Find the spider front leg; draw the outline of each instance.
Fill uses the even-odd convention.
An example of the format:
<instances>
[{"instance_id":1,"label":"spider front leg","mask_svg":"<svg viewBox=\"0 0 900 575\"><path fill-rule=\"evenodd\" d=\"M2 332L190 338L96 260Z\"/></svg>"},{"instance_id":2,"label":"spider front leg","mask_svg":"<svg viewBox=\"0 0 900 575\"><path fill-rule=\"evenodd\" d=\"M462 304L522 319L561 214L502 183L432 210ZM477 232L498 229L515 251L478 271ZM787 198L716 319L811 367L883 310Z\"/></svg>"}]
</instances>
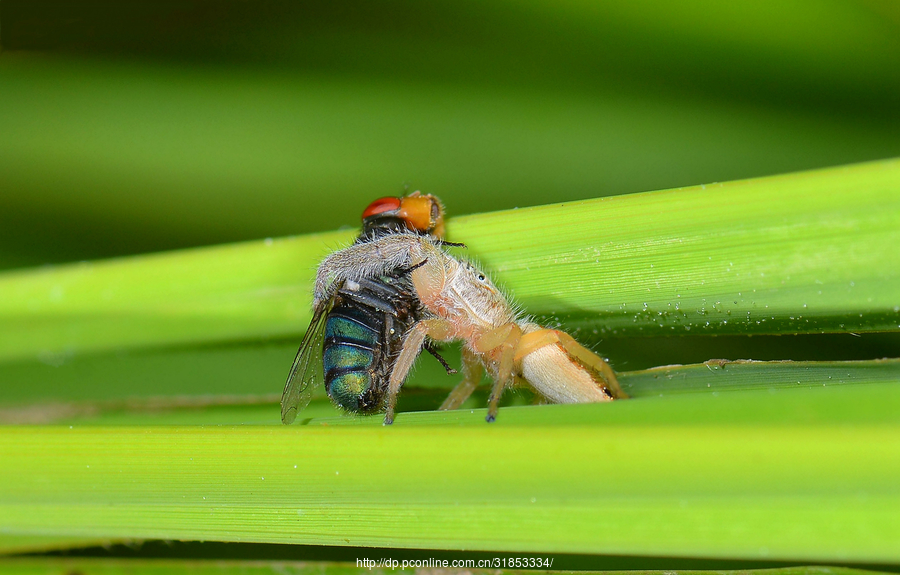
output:
<instances>
[{"instance_id":1,"label":"spider front leg","mask_svg":"<svg viewBox=\"0 0 900 575\"><path fill-rule=\"evenodd\" d=\"M389 425L393 423L397 396L414 362L425 344L427 335L439 340L446 339L448 331L453 327L442 319L427 319L417 322L405 335L402 347L395 363L389 379L384 425Z\"/></svg>"}]
</instances>

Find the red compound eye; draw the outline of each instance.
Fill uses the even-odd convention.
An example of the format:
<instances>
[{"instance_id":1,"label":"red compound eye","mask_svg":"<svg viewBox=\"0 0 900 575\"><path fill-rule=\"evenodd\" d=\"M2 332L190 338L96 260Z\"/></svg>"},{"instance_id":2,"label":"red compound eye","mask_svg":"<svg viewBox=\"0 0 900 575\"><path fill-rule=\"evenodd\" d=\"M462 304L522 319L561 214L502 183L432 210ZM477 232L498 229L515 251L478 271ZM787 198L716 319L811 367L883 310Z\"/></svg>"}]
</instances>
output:
<instances>
[{"instance_id":1,"label":"red compound eye","mask_svg":"<svg viewBox=\"0 0 900 575\"><path fill-rule=\"evenodd\" d=\"M373 201L364 211L362 215L363 220L376 215L391 211L395 211L399 209L401 205L400 199L396 197L385 197Z\"/></svg>"}]
</instances>

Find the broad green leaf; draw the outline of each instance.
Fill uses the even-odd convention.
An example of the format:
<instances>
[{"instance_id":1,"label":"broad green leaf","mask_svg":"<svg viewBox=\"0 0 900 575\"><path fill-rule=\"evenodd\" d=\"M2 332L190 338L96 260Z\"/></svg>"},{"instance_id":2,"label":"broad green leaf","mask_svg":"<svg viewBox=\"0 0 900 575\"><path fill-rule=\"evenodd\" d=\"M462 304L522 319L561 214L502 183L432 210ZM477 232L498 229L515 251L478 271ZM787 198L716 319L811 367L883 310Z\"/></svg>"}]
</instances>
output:
<instances>
[{"instance_id":1,"label":"broad green leaf","mask_svg":"<svg viewBox=\"0 0 900 575\"><path fill-rule=\"evenodd\" d=\"M25 395L0 410L0 423L66 423L116 425L262 424L280 425L279 395L271 390L266 394L245 394L201 393L202 387L211 388L210 382L199 382L192 395L157 388L155 395L141 397L141 393L149 394L151 389L133 391L131 398L103 399L107 390L90 388L88 392L95 395L94 399L77 399L62 394L41 396L35 392L27 402ZM617 374L623 389L634 399L666 398L678 394L714 394L751 390L768 390L852 386L900 382L900 359L846 362L776 362L715 360L699 365L669 366ZM431 383L430 387L404 386L398 405L399 411L430 411L439 406L456 380L417 378L419 384ZM339 412L324 395L324 390L317 390L317 397L301 415L301 421L339 416ZM510 391L504 399L504 405L523 405L532 402L531 394ZM330 420L332 424L359 423L381 423L381 414L370 417L344 417ZM463 405L466 409L486 406L486 385ZM425 422L439 422L444 420L425 414Z\"/></svg>"},{"instance_id":2,"label":"broad green leaf","mask_svg":"<svg viewBox=\"0 0 900 575\"><path fill-rule=\"evenodd\" d=\"M811 172L457 218L447 224L451 239L472 246L466 253L479 260L529 313L554 316L609 336L700 334L759 334L900 331L900 197L900 161L892 160ZM75 354L141 347L255 339L301 333L307 322L310 284L317 260L353 236L347 232L209 248L8 273L0 275L0 359L45 357L49 362Z\"/></svg>"},{"instance_id":3,"label":"broad green leaf","mask_svg":"<svg viewBox=\"0 0 900 575\"><path fill-rule=\"evenodd\" d=\"M632 195L463 218L453 221L453 234L476 245L481 260L530 312L574 317L611 336L699 333L708 334L747 334L900 331L900 253L893 247L900 244L900 162L894 160L767 178Z\"/></svg>"},{"instance_id":4,"label":"broad green leaf","mask_svg":"<svg viewBox=\"0 0 900 575\"><path fill-rule=\"evenodd\" d=\"M401 414L390 429L377 425L334 425L335 420L292 426L89 427L0 427L0 510L5 534L54 534L71 537L245 541L367 546L821 561L898 563L900 491L900 390L895 382L886 384L734 392L567 406L512 407L503 409L496 424L484 423L484 409L428 414Z\"/></svg>"}]
</instances>

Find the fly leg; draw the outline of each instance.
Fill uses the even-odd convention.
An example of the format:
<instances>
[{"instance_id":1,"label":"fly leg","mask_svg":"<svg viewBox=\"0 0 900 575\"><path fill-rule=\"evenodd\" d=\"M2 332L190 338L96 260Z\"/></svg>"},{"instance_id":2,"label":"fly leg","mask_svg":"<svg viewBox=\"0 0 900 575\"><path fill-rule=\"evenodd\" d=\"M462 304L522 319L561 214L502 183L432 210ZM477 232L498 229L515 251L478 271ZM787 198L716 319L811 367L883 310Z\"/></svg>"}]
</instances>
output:
<instances>
[{"instance_id":1,"label":"fly leg","mask_svg":"<svg viewBox=\"0 0 900 575\"><path fill-rule=\"evenodd\" d=\"M426 336L431 335L436 339L440 339L442 335L446 334L450 326L440 319L428 319L417 322L405 335L402 347L390 376L389 380L384 425L389 425L393 423L395 406L398 393L412 366L425 344Z\"/></svg>"},{"instance_id":2,"label":"fly leg","mask_svg":"<svg viewBox=\"0 0 900 575\"><path fill-rule=\"evenodd\" d=\"M462 353L462 363L463 379L451 392L438 409L445 410L456 409L469 398L480 382L483 376L484 370L483 366L475 354L464 346Z\"/></svg>"},{"instance_id":3,"label":"fly leg","mask_svg":"<svg viewBox=\"0 0 900 575\"><path fill-rule=\"evenodd\" d=\"M447 362L433 346L432 342L426 342L423 347L429 353L442 365L448 375L454 375L458 372L454 368L450 366Z\"/></svg>"},{"instance_id":4,"label":"fly leg","mask_svg":"<svg viewBox=\"0 0 900 575\"><path fill-rule=\"evenodd\" d=\"M397 272L400 275L407 275L426 264L428 260L426 258L421 261L415 264L405 268L398 269Z\"/></svg>"}]
</instances>

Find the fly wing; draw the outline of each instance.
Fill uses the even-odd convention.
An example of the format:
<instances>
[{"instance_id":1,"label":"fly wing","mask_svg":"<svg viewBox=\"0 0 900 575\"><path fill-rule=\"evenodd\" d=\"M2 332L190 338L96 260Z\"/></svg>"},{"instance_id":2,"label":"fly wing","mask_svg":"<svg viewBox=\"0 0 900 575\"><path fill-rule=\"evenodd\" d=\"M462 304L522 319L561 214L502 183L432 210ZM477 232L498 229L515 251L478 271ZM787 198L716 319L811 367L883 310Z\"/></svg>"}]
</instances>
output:
<instances>
[{"instance_id":1,"label":"fly wing","mask_svg":"<svg viewBox=\"0 0 900 575\"><path fill-rule=\"evenodd\" d=\"M297 413L307 406L314 390L320 385L324 385L323 351L324 341L323 333L327 317L335 301L331 299L315 311L312 320L299 348L286 382L281 402L281 414L283 424L290 424L295 420Z\"/></svg>"}]
</instances>

